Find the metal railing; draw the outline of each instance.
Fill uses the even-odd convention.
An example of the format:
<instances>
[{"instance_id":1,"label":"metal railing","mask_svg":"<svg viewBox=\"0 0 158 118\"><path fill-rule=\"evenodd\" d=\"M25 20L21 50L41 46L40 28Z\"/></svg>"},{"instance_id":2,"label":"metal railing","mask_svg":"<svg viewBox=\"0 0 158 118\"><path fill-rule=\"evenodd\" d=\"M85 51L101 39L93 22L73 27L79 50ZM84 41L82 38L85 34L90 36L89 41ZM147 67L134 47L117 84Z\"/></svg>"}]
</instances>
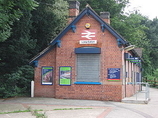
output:
<instances>
[{"instance_id":1,"label":"metal railing","mask_svg":"<svg viewBox=\"0 0 158 118\"><path fill-rule=\"evenodd\" d=\"M141 90L137 91L136 96L136 100L140 99L144 99L148 101L149 99L150 101L150 88L149 90L150 86L148 83L142 82L138 82L135 84L141 85ZM144 97L141 95L138 94L142 94L140 93L144 93Z\"/></svg>"}]
</instances>

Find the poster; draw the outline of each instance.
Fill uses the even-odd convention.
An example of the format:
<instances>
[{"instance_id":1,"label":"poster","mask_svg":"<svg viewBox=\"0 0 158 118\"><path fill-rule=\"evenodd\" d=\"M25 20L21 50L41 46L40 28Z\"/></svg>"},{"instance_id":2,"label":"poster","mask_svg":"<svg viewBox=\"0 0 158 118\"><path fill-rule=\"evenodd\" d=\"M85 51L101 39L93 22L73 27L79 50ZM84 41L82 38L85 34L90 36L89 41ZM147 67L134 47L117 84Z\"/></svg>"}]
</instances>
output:
<instances>
[{"instance_id":1,"label":"poster","mask_svg":"<svg viewBox=\"0 0 158 118\"><path fill-rule=\"evenodd\" d=\"M120 80L120 68L108 68L108 80Z\"/></svg>"},{"instance_id":2,"label":"poster","mask_svg":"<svg viewBox=\"0 0 158 118\"><path fill-rule=\"evenodd\" d=\"M51 85L52 85L53 73L53 67L42 67L42 84Z\"/></svg>"},{"instance_id":3,"label":"poster","mask_svg":"<svg viewBox=\"0 0 158 118\"><path fill-rule=\"evenodd\" d=\"M59 72L60 70L59 84L62 85L71 85L71 67L60 67Z\"/></svg>"}]
</instances>

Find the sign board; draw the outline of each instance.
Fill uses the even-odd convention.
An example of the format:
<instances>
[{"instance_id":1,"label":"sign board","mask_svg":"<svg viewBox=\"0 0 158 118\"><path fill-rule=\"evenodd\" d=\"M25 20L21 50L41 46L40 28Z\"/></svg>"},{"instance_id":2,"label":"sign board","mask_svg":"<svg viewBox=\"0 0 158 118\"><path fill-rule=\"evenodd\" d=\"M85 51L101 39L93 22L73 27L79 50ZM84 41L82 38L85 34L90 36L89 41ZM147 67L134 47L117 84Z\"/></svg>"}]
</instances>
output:
<instances>
[{"instance_id":1,"label":"sign board","mask_svg":"<svg viewBox=\"0 0 158 118\"><path fill-rule=\"evenodd\" d=\"M141 63L141 60L132 60L129 62L134 63Z\"/></svg>"},{"instance_id":2,"label":"sign board","mask_svg":"<svg viewBox=\"0 0 158 118\"><path fill-rule=\"evenodd\" d=\"M132 63L141 63L141 59L140 61L138 57L131 57L133 58L128 58L126 59Z\"/></svg>"},{"instance_id":3,"label":"sign board","mask_svg":"<svg viewBox=\"0 0 158 118\"><path fill-rule=\"evenodd\" d=\"M120 68L108 68L108 80L120 80Z\"/></svg>"},{"instance_id":4,"label":"sign board","mask_svg":"<svg viewBox=\"0 0 158 118\"><path fill-rule=\"evenodd\" d=\"M53 84L52 83L53 75L53 67L42 67L42 84L49 85Z\"/></svg>"},{"instance_id":5,"label":"sign board","mask_svg":"<svg viewBox=\"0 0 158 118\"><path fill-rule=\"evenodd\" d=\"M64 67L60 67L59 69L60 73L59 82L60 85L71 85L71 67L67 66L69 67L66 66Z\"/></svg>"},{"instance_id":6,"label":"sign board","mask_svg":"<svg viewBox=\"0 0 158 118\"><path fill-rule=\"evenodd\" d=\"M97 44L96 35L96 30L92 30L88 29L90 30L83 30L81 33L81 38L79 43L82 44Z\"/></svg>"},{"instance_id":7,"label":"sign board","mask_svg":"<svg viewBox=\"0 0 158 118\"><path fill-rule=\"evenodd\" d=\"M128 58L126 59L130 61L131 60L138 60L138 57L130 57L132 58Z\"/></svg>"},{"instance_id":8,"label":"sign board","mask_svg":"<svg viewBox=\"0 0 158 118\"><path fill-rule=\"evenodd\" d=\"M97 44L97 40L80 40L80 44Z\"/></svg>"}]
</instances>

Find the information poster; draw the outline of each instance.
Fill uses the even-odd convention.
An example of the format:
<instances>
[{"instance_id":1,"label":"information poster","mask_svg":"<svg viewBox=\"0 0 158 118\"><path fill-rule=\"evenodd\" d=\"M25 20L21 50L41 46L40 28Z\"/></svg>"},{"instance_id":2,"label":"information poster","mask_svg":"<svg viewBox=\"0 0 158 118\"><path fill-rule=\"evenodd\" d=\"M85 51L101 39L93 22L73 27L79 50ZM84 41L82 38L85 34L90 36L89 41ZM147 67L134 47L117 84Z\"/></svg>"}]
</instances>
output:
<instances>
[{"instance_id":1,"label":"information poster","mask_svg":"<svg viewBox=\"0 0 158 118\"><path fill-rule=\"evenodd\" d=\"M71 67L60 67L60 73L59 84L62 85L71 85Z\"/></svg>"},{"instance_id":2,"label":"information poster","mask_svg":"<svg viewBox=\"0 0 158 118\"><path fill-rule=\"evenodd\" d=\"M52 84L53 72L53 67L42 67L42 84L51 85Z\"/></svg>"},{"instance_id":3,"label":"information poster","mask_svg":"<svg viewBox=\"0 0 158 118\"><path fill-rule=\"evenodd\" d=\"M108 80L115 80L113 81L117 80L120 80L120 68L108 68Z\"/></svg>"}]
</instances>

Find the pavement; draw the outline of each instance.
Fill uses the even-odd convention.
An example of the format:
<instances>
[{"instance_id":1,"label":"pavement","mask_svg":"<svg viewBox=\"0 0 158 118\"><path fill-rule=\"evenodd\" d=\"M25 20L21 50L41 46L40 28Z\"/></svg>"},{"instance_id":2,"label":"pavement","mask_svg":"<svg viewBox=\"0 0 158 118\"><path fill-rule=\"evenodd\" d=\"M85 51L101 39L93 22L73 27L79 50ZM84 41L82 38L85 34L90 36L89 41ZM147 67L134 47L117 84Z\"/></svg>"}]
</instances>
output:
<instances>
[{"instance_id":1,"label":"pavement","mask_svg":"<svg viewBox=\"0 0 158 118\"><path fill-rule=\"evenodd\" d=\"M86 100L65 99L46 98L42 98L36 97L33 98L29 97L18 97L6 99L0 99L0 118L158 118L158 89L150 88L150 101L147 103L141 103L137 102L137 104L132 103L128 102L129 103L119 102L106 101ZM30 110L30 112L23 112L27 110ZM20 110L22 112L16 113L16 112ZM37 115L41 115L41 117L37 117Z\"/></svg>"},{"instance_id":2,"label":"pavement","mask_svg":"<svg viewBox=\"0 0 158 118\"><path fill-rule=\"evenodd\" d=\"M150 100L150 88L145 86L142 86L141 90L142 89L141 91L137 91L136 94L130 97L125 97L123 100L122 98L122 102L127 103L143 104L148 104L148 103Z\"/></svg>"}]
</instances>

